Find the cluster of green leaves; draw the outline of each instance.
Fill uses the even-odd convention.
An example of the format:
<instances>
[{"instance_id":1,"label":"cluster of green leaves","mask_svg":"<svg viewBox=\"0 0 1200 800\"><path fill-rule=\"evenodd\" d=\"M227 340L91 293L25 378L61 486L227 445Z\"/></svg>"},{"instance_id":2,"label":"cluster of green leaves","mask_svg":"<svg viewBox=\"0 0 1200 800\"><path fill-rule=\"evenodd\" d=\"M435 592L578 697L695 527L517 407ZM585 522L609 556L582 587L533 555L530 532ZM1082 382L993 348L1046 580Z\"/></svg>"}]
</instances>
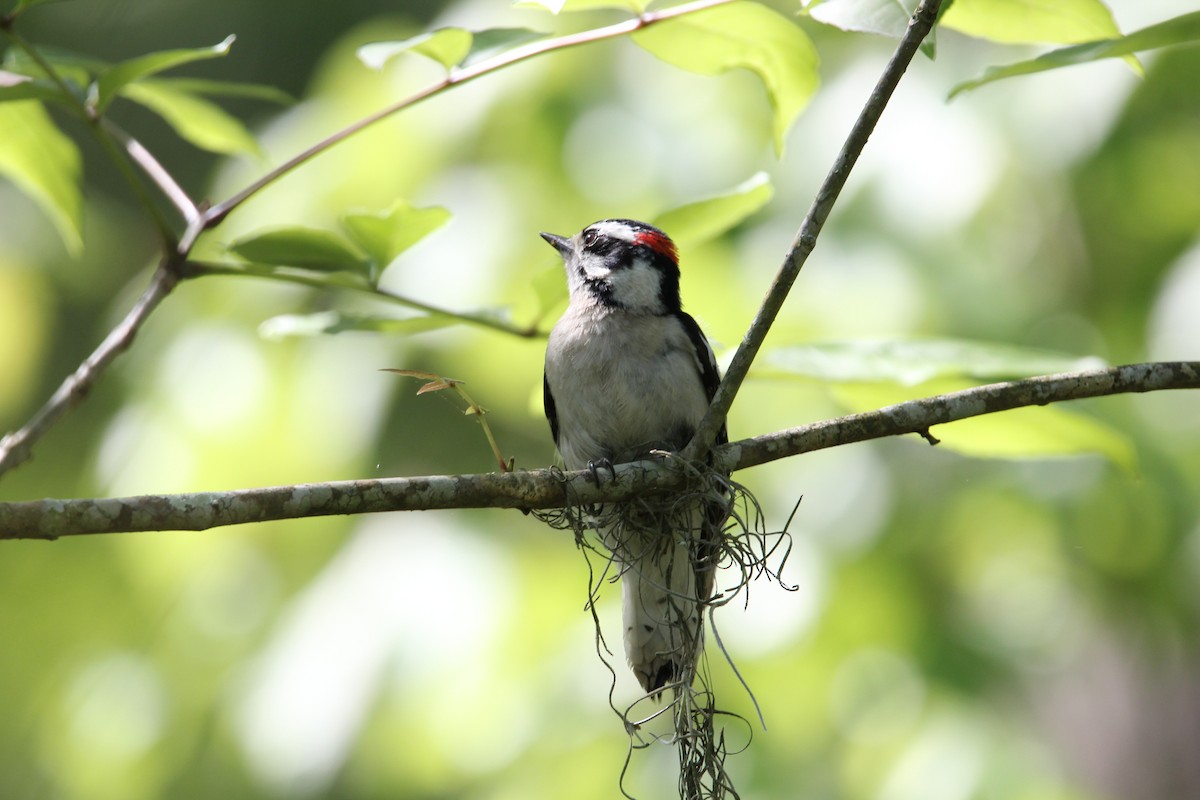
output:
<instances>
[{"instance_id":1,"label":"cluster of green leaves","mask_svg":"<svg viewBox=\"0 0 1200 800\"><path fill-rule=\"evenodd\" d=\"M1111 58L1125 58L1139 74L1141 69L1134 53L1200 41L1200 12L1185 14L1122 36L1109 9L1099 0L1047 0L1037 3L1012 2L1008 0L956 0L944 5L938 26L1004 44L1034 44L1047 43L1072 45L1050 51L1035 58L989 68L979 77L958 84L951 92L951 97L997 80ZM814 0L806 6L808 14L815 20L847 30L899 37L917 5L917 0ZM934 48L932 37L924 49L932 57Z\"/></svg>"},{"instance_id":2,"label":"cluster of green leaves","mask_svg":"<svg viewBox=\"0 0 1200 800\"><path fill-rule=\"evenodd\" d=\"M46 111L47 104L60 108L88 124L102 137L109 135L100 124L113 102L119 99L133 101L160 116L180 137L203 150L226 155L259 153L258 144L243 123L208 98L238 97L288 104L292 98L276 88L248 83L160 77L161 73L190 63L227 56L235 39L232 35L212 47L161 51L113 63L26 42L10 30L18 14L41 0L24 0L9 17L4 29L10 44L0 65L0 128L17 133L0 141L0 171L33 198L53 220L65 242L76 252L82 245L81 160L77 146Z\"/></svg>"},{"instance_id":3,"label":"cluster of green leaves","mask_svg":"<svg viewBox=\"0 0 1200 800\"><path fill-rule=\"evenodd\" d=\"M950 97L1000 79L1024 75L1115 57L1124 58L1140 72L1140 66L1132 54L1139 52L1175 46L1200 41L1200 10L1143 28L1123 36L1114 35L1055 50L1030 60L989 68L980 77L961 83L952 90Z\"/></svg>"},{"instance_id":4,"label":"cluster of green leaves","mask_svg":"<svg viewBox=\"0 0 1200 800\"><path fill-rule=\"evenodd\" d=\"M0 126L13 133L0 142L0 173L4 173L41 205L72 249L81 247L80 158L76 147L45 111L43 104L58 105L91 122L99 120L118 97L138 103L162 117L180 136L199 148L226 155L260 152L247 128L208 98L219 96L249 98L286 104L291 98L271 86L158 76L185 64L228 55L235 37L231 36L215 46L155 52L113 64L24 42L11 31L20 14L46 0L20 0L3 24L11 44L0 67ZM818 85L818 55L802 29L777 12L751 0L700 3L649 13L641 0L540 0L521 4L560 13L613 7L638 14L640 24L628 27L633 41L665 62L701 74L717 74L740 68L752 71L761 78L774 109L773 133L777 150L782 151L786 131L811 98ZM955 93L1006 77L1184 43L1200 39L1200 11L1122 37L1101 0L1056 0L1035 6L992 0L960 0L948 5L939 25L1001 42L1087 43L1054 51L1029 61L991 69L981 77L958 85ZM359 49L359 59L378 70L398 55L410 53L433 59L445 67L451 80L468 68L482 73L557 45L545 34L526 28L502 28L474 31L449 26L405 40L372 43ZM918 0L815 0L804 9L812 19L847 30L900 36ZM308 243L343 265L353 260L351 250L329 253L340 246L326 238L297 233L295 244ZM370 267L360 260L358 269L377 279L380 266Z\"/></svg>"},{"instance_id":5,"label":"cluster of green leaves","mask_svg":"<svg viewBox=\"0 0 1200 800\"><path fill-rule=\"evenodd\" d=\"M340 220L342 231L296 226L267 230L239 239L230 245L230 251L248 262L246 272L261 274L289 268L322 275L331 274L339 275L356 284L374 288L385 268L400 254L448 220L451 212L441 207L415 208L401 200L381 212L354 211L344 214Z\"/></svg>"},{"instance_id":6,"label":"cluster of green leaves","mask_svg":"<svg viewBox=\"0 0 1200 800\"><path fill-rule=\"evenodd\" d=\"M43 0L20 0L3 24L11 44L0 67L0 126L10 132L0 144L0 170L41 205L73 251L81 246L80 158L77 148L45 111L44 104L57 105L94 124L118 97L137 103L160 115L182 138L205 150L228 155L258 153L257 143L243 124L209 99L215 96L238 97L285 103L291 98L270 86L159 76L172 68L229 54L233 36L211 47L156 52L113 64L24 42L11 31L20 15ZM787 130L815 92L818 82L818 56L808 37L791 20L756 2L701 3L681 14L678 7L650 14L639 0L542 0L524 3L557 13L615 7L640 15L641 24L630 28L633 41L667 63L701 74L716 74L739 68L751 70L761 78L774 109L773 133L777 150L781 151ZM954 94L1003 78L1110 57L1127 57L1136 68L1132 53L1200 40L1200 11L1122 36L1101 0L1057 0L1033 6L994 0L960 0L947 6L940 26L1006 43L1049 42L1074 44L1031 60L995 68L955 88ZM360 60L378 70L403 52L439 61L451 75L469 69L484 72L555 45L546 35L527 28L503 28L474 31L449 26L408 40L377 42L359 49ZM814 20L847 30L900 36L918 0L816 0L803 9ZM351 259L348 251L333 256L341 263Z\"/></svg>"},{"instance_id":7,"label":"cluster of green leaves","mask_svg":"<svg viewBox=\"0 0 1200 800\"><path fill-rule=\"evenodd\" d=\"M812 96L818 85L818 55L809 38L793 23L768 7L746 0L707 5L689 13L642 16L642 24L632 31L631 40L663 61L692 72L711 76L741 67L757 74L766 88L775 113L773 129L777 151L781 151L787 130ZM491 29L475 32L455 27L448 27L405 40L372 43L359 49L358 56L367 65L378 70L399 54L410 53L436 60L451 73L478 65L491 55L508 61L514 54L504 52L516 45L531 45L536 53L537 43L550 41L548 35L524 28ZM556 13L613 6L644 14L643 4L576 2L527 4L543 6Z\"/></svg>"}]
</instances>

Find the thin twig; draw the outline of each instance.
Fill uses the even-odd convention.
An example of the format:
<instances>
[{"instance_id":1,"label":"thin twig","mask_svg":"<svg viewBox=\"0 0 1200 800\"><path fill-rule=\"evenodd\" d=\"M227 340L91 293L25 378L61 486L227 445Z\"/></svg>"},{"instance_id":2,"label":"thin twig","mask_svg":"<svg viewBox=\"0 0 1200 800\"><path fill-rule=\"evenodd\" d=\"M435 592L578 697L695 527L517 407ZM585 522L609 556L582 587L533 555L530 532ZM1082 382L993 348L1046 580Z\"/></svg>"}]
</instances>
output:
<instances>
[{"instance_id":1,"label":"thin twig","mask_svg":"<svg viewBox=\"0 0 1200 800\"><path fill-rule=\"evenodd\" d=\"M200 209L173 177L149 151L136 139L107 117L102 117L100 123L104 130L123 147L132 162L138 165L146 175L178 210L186 224L190 225L201 216Z\"/></svg>"},{"instance_id":2,"label":"thin twig","mask_svg":"<svg viewBox=\"0 0 1200 800\"><path fill-rule=\"evenodd\" d=\"M838 196L899 81L936 19L941 0L922 0L896 50L855 122L832 167L823 182L763 303L734 356L709 409L692 439L682 453L685 458L700 458L710 448L732 405L734 399L805 261L815 246L817 238Z\"/></svg>"},{"instance_id":3,"label":"thin twig","mask_svg":"<svg viewBox=\"0 0 1200 800\"><path fill-rule=\"evenodd\" d=\"M535 325L517 326L507 322L497 316L487 314L455 311L436 306L365 283L332 283L326 278L295 272L261 272L251 271L237 265L195 261L189 261L182 268L182 277L186 279L208 276L218 276L225 275L265 279L309 286L314 288L344 290L363 294L379 300L435 316L445 317L474 325L525 338L531 338L541 335Z\"/></svg>"},{"instance_id":4,"label":"thin twig","mask_svg":"<svg viewBox=\"0 0 1200 800\"><path fill-rule=\"evenodd\" d=\"M140 298L126 316L62 384L26 425L0 439L0 475L29 458L33 445L64 413L82 402L107 366L122 352L130 346L144 322L178 282L178 276L170 256L161 262Z\"/></svg>"},{"instance_id":5,"label":"thin twig","mask_svg":"<svg viewBox=\"0 0 1200 800\"><path fill-rule=\"evenodd\" d=\"M53 539L61 536L157 530L203 530L218 526L315 516L457 508L561 508L565 491L576 505L624 501L649 491L677 489L687 480L685 462L671 458L617 465L612 480L597 486L589 470L565 473L558 470L330 482L221 492L100 499L50 500L0 503L0 539ZM732 471L811 451L873 439L919 432L938 424L1021 407L1125 393L1200 388L1200 362L1165 362L1138 364L991 384L945 395L905 402L875 411L833 419L718 446L713 451L713 468Z\"/></svg>"},{"instance_id":6,"label":"thin twig","mask_svg":"<svg viewBox=\"0 0 1200 800\"><path fill-rule=\"evenodd\" d=\"M131 155L127 148L122 153L122 144L117 142L100 123L101 118L90 118L88 126L103 150L125 180L138 203L145 209L157 228L166 253L175 249L176 233L173 229L172 224L140 179L130 160L127 156Z\"/></svg>"}]
</instances>

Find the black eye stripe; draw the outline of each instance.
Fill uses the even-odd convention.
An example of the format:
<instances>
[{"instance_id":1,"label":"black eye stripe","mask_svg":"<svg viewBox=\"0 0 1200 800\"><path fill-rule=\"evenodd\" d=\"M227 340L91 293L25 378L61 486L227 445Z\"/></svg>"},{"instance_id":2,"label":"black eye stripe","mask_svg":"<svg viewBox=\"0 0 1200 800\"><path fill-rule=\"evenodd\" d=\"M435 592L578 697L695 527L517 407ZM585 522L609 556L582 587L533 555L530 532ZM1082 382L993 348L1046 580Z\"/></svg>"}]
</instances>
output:
<instances>
[{"instance_id":1,"label":"black eye stripe","mask_svg":"<svg viewBox=\"0 0 1200 800\"><path fill-rule=\"evenodd\" d=\"M599 255L608 255L620 245L618 241L608 237L599 237L589 246L589 250Z\"/></svg>"}]
</instances>

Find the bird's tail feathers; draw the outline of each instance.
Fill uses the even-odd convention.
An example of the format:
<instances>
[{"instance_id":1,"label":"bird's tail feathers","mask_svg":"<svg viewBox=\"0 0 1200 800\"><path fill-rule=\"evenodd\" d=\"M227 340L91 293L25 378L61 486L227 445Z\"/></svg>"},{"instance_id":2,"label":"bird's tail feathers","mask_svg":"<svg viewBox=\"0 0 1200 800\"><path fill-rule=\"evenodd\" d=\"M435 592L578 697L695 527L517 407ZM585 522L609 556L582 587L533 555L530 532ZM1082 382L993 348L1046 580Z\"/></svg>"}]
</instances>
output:
<instances>
[{"instance_id":1,"label":"bird's tail feathers","mask_svg":"<svg viewBox=\"0 0 1200 800\"><path fill-rule=\"evenodd\" d=\"M630 667L647 693L657 696L670 684L685 685L691 683L703 644L704 633L702 604L711 586L711 568L699 577L687 542L670 542L667 546L624 562L622 578L624 644Z\"/></svg>"}]
</instances>

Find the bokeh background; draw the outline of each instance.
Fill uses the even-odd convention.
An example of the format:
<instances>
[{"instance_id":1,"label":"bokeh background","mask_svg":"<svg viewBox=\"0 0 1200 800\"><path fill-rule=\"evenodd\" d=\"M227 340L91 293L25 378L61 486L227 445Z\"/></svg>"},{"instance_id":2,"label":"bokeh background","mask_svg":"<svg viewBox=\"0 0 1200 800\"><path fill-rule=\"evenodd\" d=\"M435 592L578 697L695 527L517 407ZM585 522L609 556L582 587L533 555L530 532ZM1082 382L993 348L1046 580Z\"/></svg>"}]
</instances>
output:
<instances>
[{"instance_id":1,"label":"bokeh background","mask_svg":"<svg viewBox=\"0 0 1200 800\"><path fill-rule=\"evenodd\" d=\"M513 511L463 511L297 521L188 533L148 533L0 546L0 798L611 798L628 743L608 703L609 675L595 653L585 565L571 538ZM1137 453L1134 466L1099 457L978 460L906 438L816 453L740 473L778 529L802 495L784 576L795 592L764 583L717 617L724 641L760 703L767 725L729 765L744 798L1200 798L1200 398L1187 392L1082 401L1074 409L1119 431ZM930 335L1030 346L1120 362L1200 356L1200 48L1147 54L1144 80L1117 60L998 83L947 102L948 89L987 66L1033 54L942 31L936 61L918 58L883 119L768 342L773 347L833 340ZM450 224L405 254L383 277L388 288L450 309L530 305L533 281L556 264L537 231L572 232L602 216L648 217L767 173L774 201L722 239L684 253L684 302L721 348L735 346L893 43L800 20L822 54L822 87L775 158L766 93L749 73L706 78L676 70L623 40L552 54L441 96L342 145L261 193L214 232L212 247L271 224L330 225L350 207L385 208L397 197L451 209ZM477 426L457 407L379 369L425 369L465 380L519 468L549 465L553 452L539 403L543 341L464 326L420 335L261 336L260 324L280 314L372 307L359 297L249 279L209 277L180 287L90 397L39 444L34 460L0 480L0 500L204 490L363 477L485 471L495 467ZM353 57L356 46L448 24L573 29L618 18L613 12L560 18L499 2L92 0L40 6L20 23L28 39L115 60L158 49L209 45L237 33L233 54L187 73L277 85L301 100L286 110L235 102L273 163L438 76L437 66L412 57L376 73ZM100 152L64 120L85 151L86 250L72 257L35 205L0 180L0 430L18 428L127 310L155 263L155 235ZM840 414L838 395L820 381L760 375L746 384L729 422L736 438ZM202 154L135 106L113 111L197 195L223 199L265 168L263 162ZM668 797L675 787L670 747L635 753L625 787L639 797ZM1187 0L1112 0L1124 31L1193 9ZM753 705L718 655L709 663L724 706L754 720ZM635 698L636 686L617 656L617 701ZM615 632L617 591L602 597L601 619Z\"/></svg>"}]
</instances>

